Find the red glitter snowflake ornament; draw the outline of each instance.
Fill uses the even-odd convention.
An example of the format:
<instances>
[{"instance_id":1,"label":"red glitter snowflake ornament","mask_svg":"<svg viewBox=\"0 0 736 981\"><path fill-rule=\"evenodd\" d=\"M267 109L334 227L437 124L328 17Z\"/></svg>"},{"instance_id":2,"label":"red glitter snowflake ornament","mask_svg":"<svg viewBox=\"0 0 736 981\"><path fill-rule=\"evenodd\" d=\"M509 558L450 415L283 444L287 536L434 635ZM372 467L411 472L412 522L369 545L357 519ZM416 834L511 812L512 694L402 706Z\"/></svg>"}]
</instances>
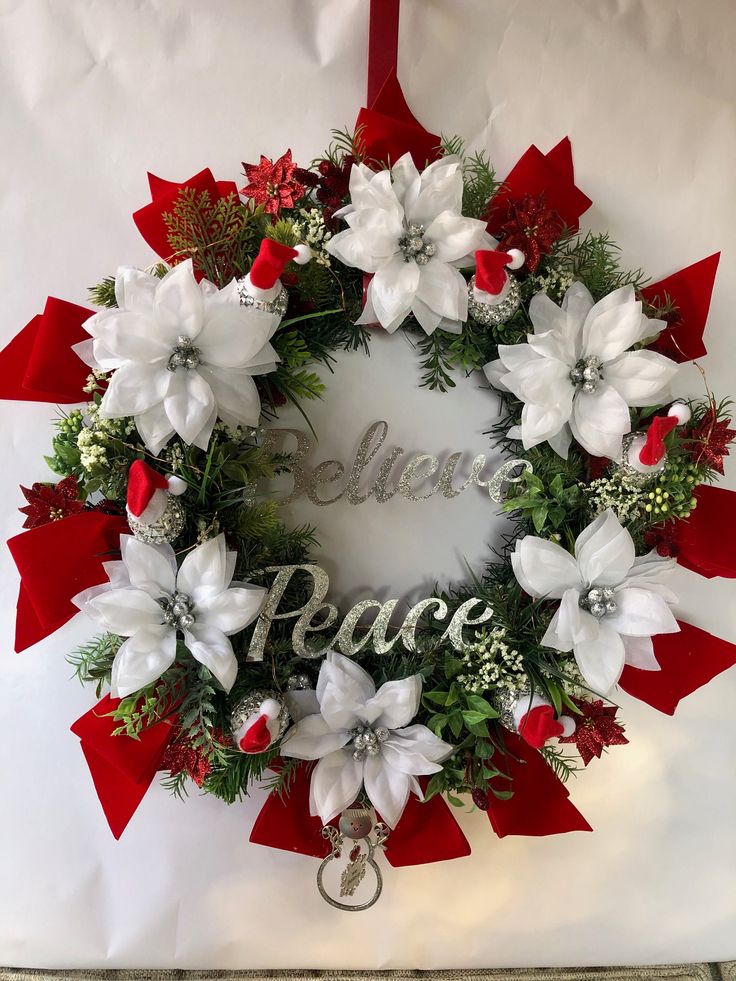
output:
<instances>
[{"instance_id":1,"label":"red glitter snowflake ornament","mask_svg":"<svg viewBox=\"0 0 736 981\"><path fill-rule=\"evenodd\" d=\"M615 705L606 705L601 699L590 701L574 698L573 700L583 714L575 717L576 725L575 731L569 736L557 738L559 743L575 743L584 764L586 767L593 758L600 758L604 747L627 744L623 726L614 720L618 709Z\"/></svg>"},{"instance_id":2,"label":"red glitter snowflake ornament","mask_svg":"<svg viewBox=\"0 0 736 981\"><path fill-rule=\"evenodd\" d=\"M543 255L548 254L562 232L563 223L558 214L546 206L545 194L541 194L537 196L527 195L520 201L509 200L507 214L497 232L504 249L517 248L525 255L527 269L533 273L538 267Z\"/></svg>"},{"instance_id":3,"label":"red glitter snowflake ornament","mask_svg":"<svg viewBox=\"0 0 736 981\"><path fill-rule=\"evenodd\" d=\"M729 428L732 420L728 418L719 421L716 417L716 410L712 407L707 410L700 423L688 433L687 450L696 464L706 465L720 474L724 473L723 458L729 454L729 446L736 438L736 430Z\"/></svg>"},{"instance_id":4,"label":"red glitter snowflake ornament","mask_svg":"<svg viewBox=\"0 0 736 981\"><path fill-rule=\"evenodd\" d=\"M257 204L263 204L266 213L277 216L283 208L293 208L297 201L305 194L305 187L297 178L299 170L292 160L292 154L290 149L274 162L261 154L259 165L243 163L244 171L249 183L241 189L241 193L250 198Z\"/></svg>"},{"instance_id":5,"label":"red glitter snowflake ornament","mask_svg":"<svg viewBox=\"0 0 736 981\"><path fill-rule=\"evenodd\" d=\"M56 484L35 483L29 488L21 486L20 488L28 504L18 509L27 516L22 528L32 529L80 512L86 508L85 502L78 499L79 490L76 477L72 475L63 479Z\"/></svg>"}]
</instances>

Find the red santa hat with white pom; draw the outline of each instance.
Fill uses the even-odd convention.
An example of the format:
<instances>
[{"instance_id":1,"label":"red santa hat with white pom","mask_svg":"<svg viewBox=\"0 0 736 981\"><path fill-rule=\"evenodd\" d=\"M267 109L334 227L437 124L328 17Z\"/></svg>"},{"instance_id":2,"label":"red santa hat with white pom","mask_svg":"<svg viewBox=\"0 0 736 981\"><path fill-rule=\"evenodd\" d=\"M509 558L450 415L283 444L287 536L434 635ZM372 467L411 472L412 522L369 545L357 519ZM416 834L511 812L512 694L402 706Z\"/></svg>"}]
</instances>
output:
<instances>
[{"instance_id":1,"label":"red santa hat with white pom","mask_svg":"<svg viewBox=\"0 0 736 981\"><path fill-rule=\"evenodd\" d=\"M679 425L684 425L690 420L691 412L688 406L683 403L674 403L665 416L657 416L653 418L646 432L636 434L625 443L624 462L638 473L645 475L657 473L663 467L666 454L665 438Z\"/></svg>"},{"instance_id":2,"label":"red santa hat with white pom","mask_svg":"<svg viewBox=\"0 0 736 981\"><path fill-rule=\"evenodd\" d=\"M275 300L282 288L280 278L290 260L302 265L310 261L313 253L307 244L299 244L294 249L267 237L262 240L260 248L248 274L241 280L242 288L256 300L265 301Z\"/></svg>"},{"instance_id":3,"label":"red santa hat with white pom","mask_svg":"<svg viewBox=\"0 0 736 981\"><path fill-rule=\"evenodd\" d=\"M511 712L516 730L523 739L531 746L537 749L542 748L549 739L561 736L569 736L575 731L576 725L575 720L569 716L562 716L556 717L551 703L536 692L531 698L527 693L520 696L511 707Z\"/></svg>"},{"instance_id":4,"label":"red santa hat with white pom","mask_svg":"<svg viewBox=\"0 0 736 981\"><path fill-rule=\"evenodd\" d=\"M478 301L496 305L504 300L510 288L510 279L507 269L515 270L521 268L525 261L523 253L517 249L511 249L507 251L495 250L478 250L475 255L476 259L476 264L474 294Z\"/></svg>"},{"instance_id":5,"label":"red santa hat with white pom","mask_svg":"<svg viewBox=\"0 0 736 981\"><path fill-rule=\"evenodd\" d=\"M149 525L155 522L163 515L171 495L180 496L187 490L187 483L179 477L172 475L166 476L154 470L142 460L136 460L131 464L128 475L127 498L127 510L129 517L141 525Z\"/></svg>"},{"instance_id":6,"label":"red santa hat with white pom","mask_svg":"<svg viewBox=\"0 0 736 981\"><path fill-rule=\"evenodd\" d=\"M280 735L283 729L282 716L282 705L274 697L265 697L257 707L241 724L233 733L237 746L245 753L251 754L265 752Z\"/></svg>"}]
</instances>

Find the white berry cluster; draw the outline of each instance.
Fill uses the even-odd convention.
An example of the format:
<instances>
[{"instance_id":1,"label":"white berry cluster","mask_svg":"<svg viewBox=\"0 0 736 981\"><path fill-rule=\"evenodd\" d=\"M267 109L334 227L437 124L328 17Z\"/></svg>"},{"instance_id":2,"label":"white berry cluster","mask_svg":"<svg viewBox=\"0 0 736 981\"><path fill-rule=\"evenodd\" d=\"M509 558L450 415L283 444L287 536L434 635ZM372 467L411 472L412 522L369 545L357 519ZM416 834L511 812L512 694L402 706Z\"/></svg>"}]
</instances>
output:
<instances>
[{"instance_id":1,"label":"white berry cluster","mask_svg":"<svg viewBox=\"0 0 736 981\"><path fill-rule=\"evenodd\" d=\"M535 292L542 292L554 299L561 299L574 282L574 277L570 273L551 267L545 275L541 275L534 278Z\"/></svg>"},{"instance_id":2,"label":"white berry cluster","mask_svg":"<svg viewBox=\"0 0 736 981\"><path fill-rule=\"evenodd\" d=\"M468 645L462 659L465 670L456 677L456 681L470 694L481 694L493 688L517 688L520 676L524 673L522 657L517 650L511 648L506 642L506 632L501 626L489 631L476 632L475 642Z\"/></svg>"},{"instance_id":3,"label":"white berry cluster","mask_svg":"<svg viewBox=\"0 0 736 981\"><path fill-rule=\"evenodd\" d=\"M111 440L128 438L134 431L136 427L132 418L111 419L100 416L98 404L92 402L87 405L85 412L85 424L77 436L77 446L80 452L80 466L89 472L97 471L108 466L107 450L110 445Z\"/></svg>"},{"instance_id":4,"label":"white berry cluster","mask_svg":"<svg viewBox=\"0 0 736 981\"><path fill-rule=\"evenodd\" d=\"M307 209L303 208L299 210L300 219L292 226L300 241L307 243L313 251L313 258L319 265L330 266L330 257L325 249L325 245L332 235L325 225L323 216L320 210L316 208Z\"/></svg>"},{"instance_id":5,"label":"white berry cluster","mask_svg":"<svg viewBox=\"0 0 736 981\"><path fill-rule=\"evenodd\" d=\"M608 476L598 478L585 487L585 493L588 498L588 504L592 519L604 512L608 508L612 509L622 524L629 522L639 515L644 501L644 494L640 483L635 476L621 472L616 472Z\"/></svg>"}]
</instances>

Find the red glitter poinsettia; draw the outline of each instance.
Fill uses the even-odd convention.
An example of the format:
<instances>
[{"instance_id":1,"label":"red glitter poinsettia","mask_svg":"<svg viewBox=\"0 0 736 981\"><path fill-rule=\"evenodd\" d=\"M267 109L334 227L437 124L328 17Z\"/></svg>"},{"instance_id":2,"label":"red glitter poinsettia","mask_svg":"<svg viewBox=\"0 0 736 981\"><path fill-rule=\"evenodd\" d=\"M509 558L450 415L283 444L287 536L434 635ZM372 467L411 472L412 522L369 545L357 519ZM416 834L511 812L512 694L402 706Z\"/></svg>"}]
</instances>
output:
<instances>
[{"instance_id":1,"label":"red glitter poinsettia","mask_svg":"<svg viewBox=\"0 0 736 981\"><path fill-rule=\"evenodd\" d=\"M241 189L241 193L252 199L258 204L263 204L265 212L277 217L282 208L293 208L295 204L305 193L305 186L299 179L303 173L292 160L292 154L290 149L274 162L261 154L259 165L243 163L245 174L249 182Z\"/></svg>"},{"instance_id":2,"label":"red glitter poinsettia","mask_svg":"<svg viewBox=\"0 0 736 981\"><path fill-rule=\"evenodd\" d=\"M667 558L676 558L680 551L676 538L675 529L675 523L671 521L664 524L656 525L647 530L644 537L645 543L649 549L653 549L661 556Z\"/></svg>"},{"instance_id":3,"label":"red glitter poinsettia","mask_svg":"<svg viewBox=\"0 0 736 981\"><path fill-rule=\"evenodd\" d=\"M324 212L325 222L329 225L334 224L333 219L334 212L341 208L348 194L351 169L356 160L353 155L345 155L339 165L327 159L321 161L318 168L320 175L316 194L317 198L324 206Z\"/></svg>"},{"instance_id":4,"label":"red glitter poinsettia","mask_svg":"<svg viewBox=\"0 0 736 981\"><path fill-rule=\"evenodd\" d=\"M184 771L194 782L198 787L202 787L204 781L213 768L210 758L188 738L183 739L175 738L169 744L161 761L160 769L169 771L174 776ZM230 744L229 740L221 730L214 729L212 733L213 739L224 747Z\"/></svg>"},{"instance_id":5,"label":"red glitter poinsettia","mask_svg":"<svg viewBox=\"0 0 736 981\"><path fill-rule=\"evenodd\" d=\"M576 716L576 729L572 735L558 738L559 743L574 743L586 767L593 758L600 758L603 749L609 746L627 744L623 726L614 720L618 710L616 706L606 704L601 700L586 701L582 699L572 698L582 713L582 716Z\"/></svg>"},{"instance_id":6,"label":"red glitter poinsettia","mask_svg":"<svg viewBox=\"0 0 736 981\"><path fill-rule=\"evenodd\" d=\"M537 196L526 195L520 200L508 200L507 213L497 232L497 236L505 249L516 248L524 254L528 271L534 273L537 269L543 255L548 254L562 232L563 223L557 212L547 207L544 193Z\"/></svg>"},{"instance_id":7,"label":"red glitter poinsettia","mask_svg":"<svg viewBox=\"0 0 736 981\"><path fill-rule=\"evenodd\" d=\"M28 504L18 509L27 516L23 526L24 529L32 529L49 523L79 512L85 509L85 502L78 499L79 491L76 477L72 475L63 479L56 484L33 483L31 489L21 486L21 490Z\"/></svg>"},{"instance_id":8,"label":"red glitter poinsettia","mask_svg":"<svg viewBox=\"0 0 736 981\"><path fill-rule=\"evenodd\" d=\"M720 474L724 473L723 458L729 454L729 446L736 438L736 430L730 428L731 418L718 421L714 407L710 407L706 412L701 422L687 433L688 441L686 445L686 449L695 463L708 466Z\"/></svg>"}]
</instances>

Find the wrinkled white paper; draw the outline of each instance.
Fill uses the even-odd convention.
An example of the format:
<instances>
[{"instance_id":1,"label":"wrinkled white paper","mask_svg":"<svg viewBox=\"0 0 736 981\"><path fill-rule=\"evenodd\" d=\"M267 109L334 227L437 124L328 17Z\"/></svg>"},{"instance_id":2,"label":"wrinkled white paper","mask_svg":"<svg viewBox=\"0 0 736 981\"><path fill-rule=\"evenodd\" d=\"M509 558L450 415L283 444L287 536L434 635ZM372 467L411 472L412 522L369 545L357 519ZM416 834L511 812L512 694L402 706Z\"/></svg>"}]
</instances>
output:
<instances>
[{"instance_id":1,"label":"wrinkled white paper","mask_svg":"<svg viewBox=\"0 0 736 981\"><path fill-rule=\"evenodd\" d=\"M735 672L686 700L673 720L621 695L631 746L615 748L570 787L575 801L597 831L545 839L496 839L481 812L459 814L475 854L457 862L387 872L384 896L371 912L350 918L323 904L315 889L316 861L247 843L263 794L231 807L195 794L183 805L153 785L119 844L109 834L70 723L90 707L95 693L72 682L64 654L93 631L80 617L30 652L12 654L16 573L6 550L0 549L3 607L0 665L0 963L20 966L230 968L262 967L421 968L717 960L735 957ZM129 216L147 200L146 170L180 180L208 165L222 178L238 177L239 163L291 149L305 163L327 145L330 127L351 125L364 96L367 0L225 0L209 5L167 2L0 0L0 225L3 229L1 339L6 342L42 307L47 293L84 304L87 287L122 264L152 261ZM584 221L617 237L627 266L643 265L656 278L722 248L723 258L710 318L707 367L710 384L721 396L734 390L733 171L736 24L728 1L646 0L612 3L458 0L403 0L400 71L408 101L427 129L464 135L472 146L488 148L502 175L532 141L546 151L567 133L572 137L579 184L596 202ZM50 443L52 406L1 404L4 479L0 486L2 538L20 529L18 483L50 478L41 458ZM732 585L680 572L674 585L685 617L735 641ZM453 555L454 529L450 520L433 529ZM686 368L685 381L693 393L703 391L698 371ZM436 452L431 430L417 433L427 452Z\"/></svg>"}]
</instances>

